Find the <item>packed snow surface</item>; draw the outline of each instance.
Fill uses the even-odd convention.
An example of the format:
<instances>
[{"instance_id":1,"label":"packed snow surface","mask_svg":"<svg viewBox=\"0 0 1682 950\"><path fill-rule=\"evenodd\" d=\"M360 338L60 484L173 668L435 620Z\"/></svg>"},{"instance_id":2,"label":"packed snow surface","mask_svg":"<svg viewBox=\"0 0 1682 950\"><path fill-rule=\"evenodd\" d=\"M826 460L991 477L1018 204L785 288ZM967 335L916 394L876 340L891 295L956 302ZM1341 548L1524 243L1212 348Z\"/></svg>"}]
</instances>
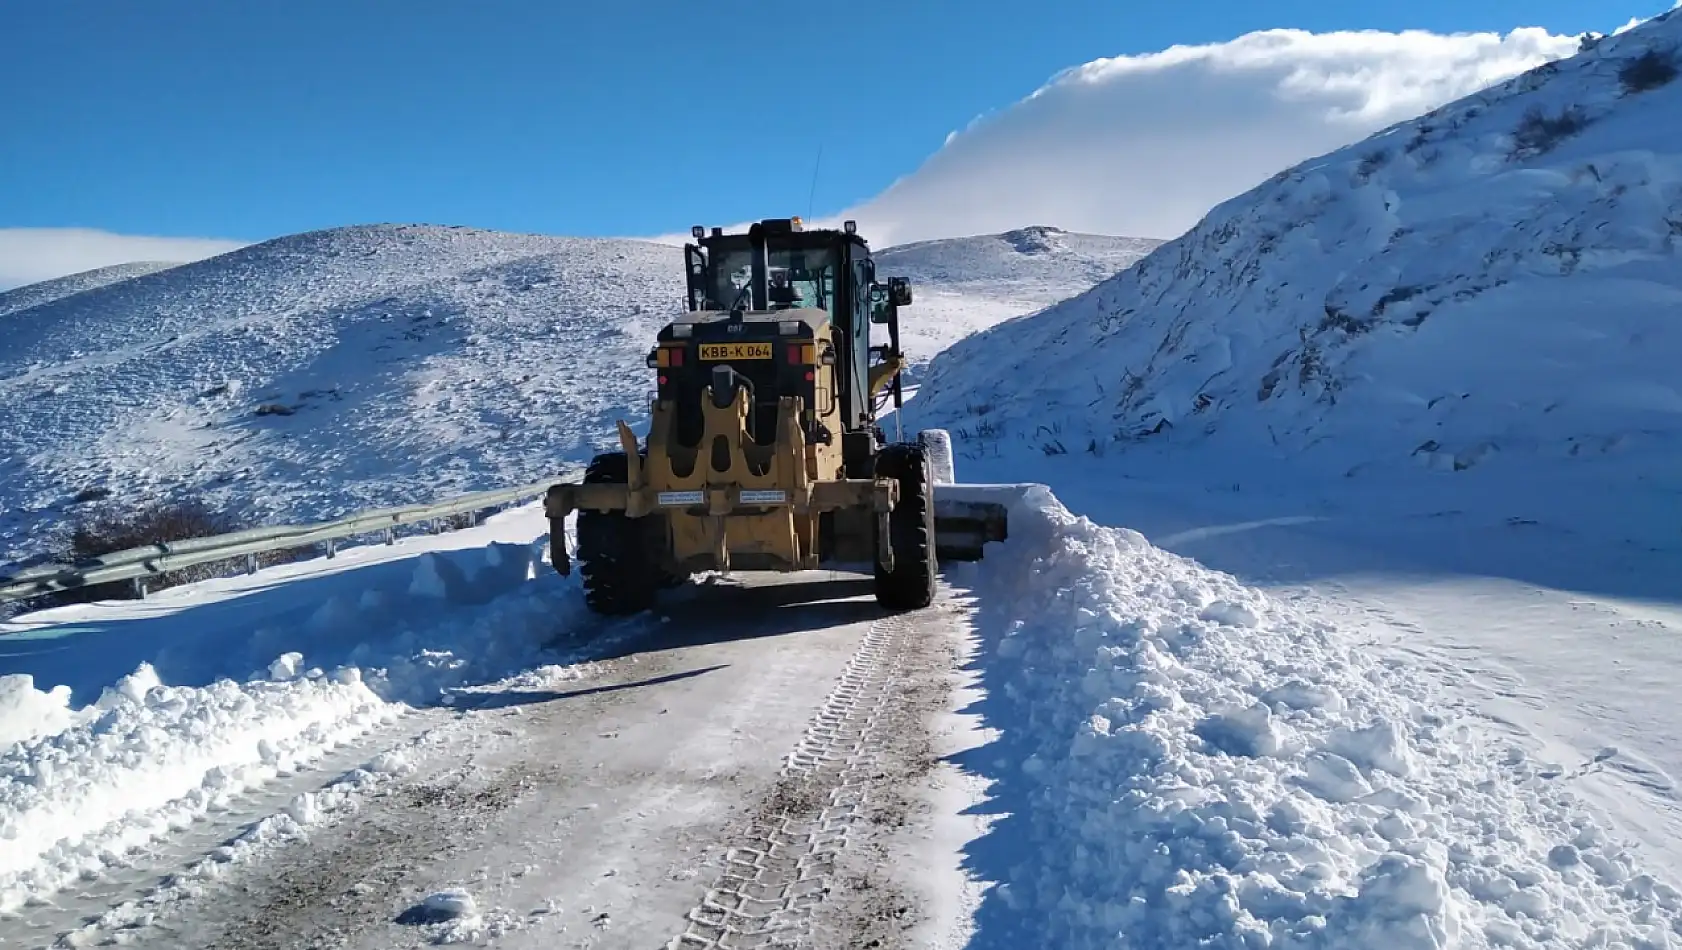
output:
<instances>
[{"instance_id":1,"label":"packed snow surface","mask_svg":"<svg viewBox=\"0 0 1682 950\"><path fill-rule=\"evenodd\" d=\"M1150 439L1233 441L1317 454L1346 470L1408 462L1450 472L1512 459L1515 469L1537 458L1568 460L1671 446L1682 427L1682 393L1673 370L1682 347L1682 123L1682 82L1671 81L1682 40L1682 16L1672 12L1560 60L1285 172L1212 210L1195 228L1091 291L1040 314L1000 324L952 346L931 364L917 402L929 423L1030 438L1047 452L1093 450Z\"/></svg>"},{"instance_id":2,"label":"packed snow surface","mask_svg":"<svg viewBox=\"0 0 1682 950\"><path fill-rule=\"evenodd\" d=\"M1320 614L1155 547L1131 530L1098 526L1036 487L1011 512L1011 542L976 566L986 725L1000 730L997 741L970 754L1005 816L971 850L972 862L999 882L977 912L980 946L1419 947L1663 947L1682 939L1682 895L1639 847L1608 829L1564 781L1420 665L1395 661Z\"/></svg>"}]
</instances>

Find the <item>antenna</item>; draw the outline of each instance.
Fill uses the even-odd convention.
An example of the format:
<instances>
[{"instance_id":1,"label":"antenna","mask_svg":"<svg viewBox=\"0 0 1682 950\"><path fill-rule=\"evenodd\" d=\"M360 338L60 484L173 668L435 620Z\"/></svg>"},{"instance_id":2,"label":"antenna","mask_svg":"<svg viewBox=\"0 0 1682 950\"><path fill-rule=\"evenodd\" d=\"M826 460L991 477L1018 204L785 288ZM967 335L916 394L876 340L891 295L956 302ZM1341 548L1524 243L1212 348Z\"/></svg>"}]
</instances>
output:
<instances>
[{"instance_id":1,"label":"antenna","mask_svg":"<svg viewBox=\"0 0 1682 950\"><path fill-rule=\"evenodd\" d=\"M809 203L807 219L811 219L813 215L813 209L815 201L815 190L821 165L821 160L823 152L823 145L820 141L820 145L815 163L809 194Z\"/></svg>"}]
</instances>

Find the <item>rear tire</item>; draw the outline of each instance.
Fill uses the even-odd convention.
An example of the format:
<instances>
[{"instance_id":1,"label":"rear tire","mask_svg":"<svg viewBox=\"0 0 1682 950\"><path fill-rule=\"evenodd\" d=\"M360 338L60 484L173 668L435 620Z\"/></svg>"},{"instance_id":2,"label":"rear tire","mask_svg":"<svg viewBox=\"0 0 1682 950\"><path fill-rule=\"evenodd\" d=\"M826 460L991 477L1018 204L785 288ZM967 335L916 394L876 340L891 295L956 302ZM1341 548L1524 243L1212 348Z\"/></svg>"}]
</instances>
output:
<instances>
[{"instance_id":1,"label":"rear tire","mask_svg":"<svg viewBox=\"0 0 1682 950\"><path fill-rule=\"evenodd\" d=\"M629 518L623 510L609 511L579 510L577 519L578 561L586 605L595 613L612 616L632 615L654 606L661 575L649 547L649 529L642 519ZM629 466L624 452L612 452L595 456L582 479L587 484L627 484Z\"/></svg>"},{"instance_id":2,"label":"rear tire","mask_svg":"<svg viewBox=\"0 0 1682 950\"><path fill-rule=\"evenodd\" d=\"M900 498L889 517L889 540L894 559L893 571L885 570L878 560L875 566L875 592L878 603L885 608L898 611L921 609L930 605L935 597L938 568L935 552L934 508L926 454L922 446L915 443L897 443L883 447L876 456L875 476L897 479Z\"/></svg>"}]
</instances>

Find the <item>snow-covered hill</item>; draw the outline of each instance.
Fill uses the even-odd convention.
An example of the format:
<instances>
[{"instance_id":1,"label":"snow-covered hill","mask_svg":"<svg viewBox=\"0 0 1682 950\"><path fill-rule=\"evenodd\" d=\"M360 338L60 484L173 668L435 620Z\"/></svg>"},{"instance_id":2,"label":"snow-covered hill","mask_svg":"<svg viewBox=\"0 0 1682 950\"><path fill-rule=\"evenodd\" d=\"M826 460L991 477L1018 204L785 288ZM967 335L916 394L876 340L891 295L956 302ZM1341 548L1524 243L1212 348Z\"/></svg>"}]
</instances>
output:
<instances>
[{"instance_id":1,"label":"snow-covered hill","mask_svg":"<svg viewBox=\"0 0 1682 950\"><path fill-rule=\"evenodd\" d=\"M97 268L0 292L0 316L43 305L78 293L103 287L125 280L178 266L177 262L140 261Z\"/></svg>"},{"instance_id":2,"label":"snow-covered hill","mask_svg":"<svg viewBox=\"0 0 1682 950\"><path fill-rule=\"evenodd\" d=\"M918 242L885 249L876 255L883 272L909 278L916 292L914 307L905 314L901 337L915 374L920 366L960 338L1015 316L1036 311L1079 294L1127 268L1163 242L1156 239L1073 233L1047 226L1031 226L999 234Z\"/></svg>"},{"instance_id":3,"label":"snow-covered hill","mask_svg":"<svg viewBox=\"0 0 1682 950\"><path fill-rule=\"evenodd\" d=\"M0 299L38 300L0 320L0 561L37 555L85 490L109 489L109 506L156 494L180 493L268 519L314 518L550 477L612 441L616 419L640 420L649 382L642 361L657 329L682 307L681 250L650 242L518 235L462 228L389 225L345 228L286 237L202 261L92 287L73 278L19 289ZM907 348L918 363L979 326L1042 308L1114 273L1139 255L1141 242L1032 229L1008 235L923 244L883 253L884 273L903 273L917 282L918 302L907 314Z\"/></svg>"},{"instance_id":4,"label":"snow-covered hill","mask_svg":"<svg viewBox=\"0 0 1682 950\"><path fill-rule=\"evenodd\" d=\"M113 503L157 493L183 493L266 517L313 517L543 478L608 436L616 418L641 397L641 359L658 327L681 305L680 252L644 242L553 238L442 227L370 226L300 234L80 293L12 314L0 323L0 464L6 486L0 546L35 547L83 489L109 488Z\"/></svg>"},{"instance_id":5,"label":"snow-covered hill","mask_svg":"<svg viewBox=\"0 0 1682 950\"><path fill-rule=\"evenodd\" d=\"M1047 452L1153 441L1260 444L1272 452L1320 454L1330 471L1409 462L1450 470L1544 457L1570 459L1673 443L1682 426L1682 392L1674 371L1682 346L1682 82L1675 81L1682 17L1673 12L1558 61L1288 171L1213 210L1198 226L1115 278L1047 312L1002 324L957 345L934 361L917 400L920 417Z\"/></svg>"}]
</instances>

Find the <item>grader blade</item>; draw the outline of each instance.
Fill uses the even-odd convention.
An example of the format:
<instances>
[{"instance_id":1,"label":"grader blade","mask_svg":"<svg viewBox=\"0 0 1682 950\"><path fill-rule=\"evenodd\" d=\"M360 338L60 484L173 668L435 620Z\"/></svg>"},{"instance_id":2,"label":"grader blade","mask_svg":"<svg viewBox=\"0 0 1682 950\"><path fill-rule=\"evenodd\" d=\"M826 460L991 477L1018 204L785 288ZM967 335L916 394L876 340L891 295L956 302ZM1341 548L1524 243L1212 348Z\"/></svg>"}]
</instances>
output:
<instances>
[{"instance_id":1,"label":"grader blade","mask_svg":"<svg viewBox=\"0 0 1682 950\"><path fill-rule=\"evenodd\" d=\"M989 542L1004 542L1008 535L1007 505L999 502L977 500L941 498L941 486L935 490L935 516L936 556L939 561L982 561L985 545Z\"/></svg>"}]
</instances>

